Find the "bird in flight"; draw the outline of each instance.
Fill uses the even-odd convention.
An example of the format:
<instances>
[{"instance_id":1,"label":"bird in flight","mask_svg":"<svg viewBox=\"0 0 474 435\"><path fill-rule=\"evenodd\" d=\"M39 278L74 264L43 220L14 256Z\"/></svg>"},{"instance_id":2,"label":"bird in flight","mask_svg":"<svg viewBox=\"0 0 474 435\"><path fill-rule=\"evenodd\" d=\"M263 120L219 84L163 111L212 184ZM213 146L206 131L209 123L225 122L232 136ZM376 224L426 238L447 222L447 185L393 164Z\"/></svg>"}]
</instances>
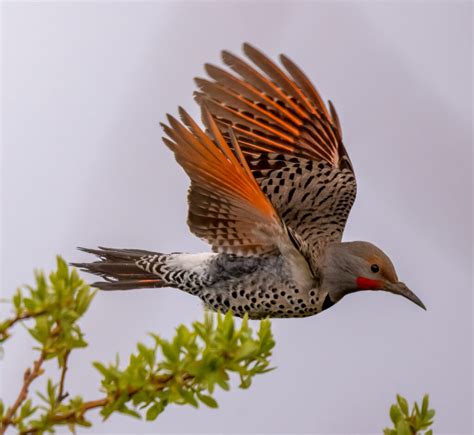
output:
<instances>
[{"instance_id":1,"label":"bird in flight","mask_svg":"<svg viewBox=\"0 0 474 435\"><path fill-rule=\"evenodd\" d=\"M136 249L79 248L100 258L96 262L73 264L104 279L92 285L103 290L127 290L145 288L174 287L199 297L207 307L257 319L265 317L302 317L314 315L332 306L348 294L368 290L381 290L403 296L424 309L424 304L398 277L390 259L382 250L367 241L342 242L343 231L356 195L356 180L351 162L343 142L341 126L332 102L326 106L313 84L298 66L285 55L279 56L283 69L250 44L243 44L247 61L225 50L221 54L227 69L206 63L207 79L197 78L196 100L202 109L203 130L183 109L179 109L180 120L168 115L168 122L162 125L165 135L163 141L190 178L188 224L192 233L208 242L213 252L168 254Z\"/></svg>"}]
</instances>

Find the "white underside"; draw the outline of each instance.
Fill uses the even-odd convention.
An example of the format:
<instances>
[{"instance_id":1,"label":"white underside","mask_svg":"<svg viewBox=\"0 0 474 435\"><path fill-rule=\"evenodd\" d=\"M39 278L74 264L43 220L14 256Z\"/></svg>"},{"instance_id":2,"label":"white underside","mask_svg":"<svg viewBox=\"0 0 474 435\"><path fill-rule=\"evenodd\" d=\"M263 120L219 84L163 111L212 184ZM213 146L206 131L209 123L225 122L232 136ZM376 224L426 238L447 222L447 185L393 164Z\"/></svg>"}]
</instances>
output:
<instances>
[{"instance_id":1,"label":"white underside","mask_svg":"<svg viewBox=\"0 0 474 435\"><path fill-rule=\"evenodd\" d=\"M199 253L193 254L184 253L178 254L171 255L167 262L169 266L174 267L192 272L198 272L204 269L210 260L218 254L214 253Z\"/></svg>"}]
</instances>

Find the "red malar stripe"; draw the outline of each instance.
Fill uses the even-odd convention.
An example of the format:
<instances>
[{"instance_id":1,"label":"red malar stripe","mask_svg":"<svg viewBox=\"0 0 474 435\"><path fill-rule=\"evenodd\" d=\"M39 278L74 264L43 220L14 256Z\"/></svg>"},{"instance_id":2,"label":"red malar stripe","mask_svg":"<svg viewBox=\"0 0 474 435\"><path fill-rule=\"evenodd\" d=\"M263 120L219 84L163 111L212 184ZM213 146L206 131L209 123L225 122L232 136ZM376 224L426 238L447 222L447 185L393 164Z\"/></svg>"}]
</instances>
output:
<instances>
[{"instance_id":1,"label":"red malar stripe","mask_svg":"<svg viewBox=\"0 0 474 435\"><path fill-rule=\"evenodd\" d=\"M359 290L372 290L381 289L383 286L381 281L375 280L370 279L362 277L358 277L356 280L357 285Z\"/></svg>"}]
</instances>

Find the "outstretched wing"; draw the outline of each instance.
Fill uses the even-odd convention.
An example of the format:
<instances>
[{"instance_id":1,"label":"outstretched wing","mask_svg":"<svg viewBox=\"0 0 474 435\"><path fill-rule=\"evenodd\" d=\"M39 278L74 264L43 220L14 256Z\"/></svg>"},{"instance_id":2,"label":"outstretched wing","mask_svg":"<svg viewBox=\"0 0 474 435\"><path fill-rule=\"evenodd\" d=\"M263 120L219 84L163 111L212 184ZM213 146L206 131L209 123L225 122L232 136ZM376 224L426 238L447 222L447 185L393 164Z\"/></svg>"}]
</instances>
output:
<instances>
[{"instance_id":1,"label":"outstretched wing","mask_svg":"<svg viewBox=\"0 0 474 435\"><path fill-rule=\"evenodd\" d=\"M267 253L279 250L282 244L291 243L282 222L270 201L261 190L250 170L235 138L231 135L232 150L221 134L210 114L204 109L204 120L209 134L204 133L188 114L180 107L180 113L183 123L168 115L169 126L161 124L167 136L163 138L164 142L174 153L176 159L191 179L191 185L188 196L189 205L188 224L194 234L210 243L214 251L243 255Z\"/></svg>"},{"instance_id":2,"label":"outstretched wing","mask_svg":"<svg viewBox=\"0 0 474 435\"><path fill-rule=\"evenodd\" d=\"M296 237L305 241L310 245L341 240L345 224L356 195L356 182L351 163L342 141L342 132L335 108L329 101L329 111L314 86L300 69L283 54L280 58L286 72L249 44L244 44L243 49L255 66L226 51L222 53L223 62L232 69L233 73L209 64L204 65L212 80L196 78L200 91L196 93L196 101L207 106L222 134L230 144L229 126L231 126L245 155L253 174L287 226L296 233Z\"/></svg>"}]
</instances>

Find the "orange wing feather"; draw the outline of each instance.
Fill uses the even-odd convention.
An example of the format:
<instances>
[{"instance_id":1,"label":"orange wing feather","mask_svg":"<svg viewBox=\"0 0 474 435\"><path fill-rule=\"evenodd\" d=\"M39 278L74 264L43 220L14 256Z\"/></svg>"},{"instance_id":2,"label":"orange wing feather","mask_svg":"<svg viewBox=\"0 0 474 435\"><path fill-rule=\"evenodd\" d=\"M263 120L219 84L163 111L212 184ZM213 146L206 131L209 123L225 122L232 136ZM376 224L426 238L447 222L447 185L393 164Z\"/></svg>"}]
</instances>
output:
<instances>
[{"instance_id":1,"label":"orange wing feather","mask_svg":"<svg viewBox=\"0 0 474 435\"><path fill-rule=\"evenodd\" d=\"M193 233L209 242L215 251L243 255L272 252L278 249L279 240L288 236L278 215L271 203L261 190L246 162L234 134L230 133L233 149L230 148L208 110L204 107L203 120L209 132L208 136L185 111L180 108L180 113L183 123L168 115L169 126L161 124L167 136L163 138L164 142L174 153L176 159L191 179L191 186L188 197L189 203L188 225Z\"/></svg>"},{"instance_id":2,"label":"orange wing feather","mask_svg":"<svg viewBox=\"0 0 474 435\"><path fill-rule=\"evenodd\" d=\"M313 84L301 69L285 55L280 55L281 67L260 51L248 44L243 44L246 61L226 51L222 51L222 58L228 70L209 64L204 65L209 79L196 78L199 90L196 94L196 101L208 108L223 136L231 147L230 128L234 132L251 169L259 184L289 228L310 246L317 246L322 242L341 240L345 224L356 195L356 183L351 162L342 141L342 129L335 109L331 102L326 105Z\"/></svg>"},{"instance_id":3,"label":"orange wing feather","mask_svg":"<svg viewBox=\"0 0 474 435\"><path fill-rule=\"evenodd\" d=\"M326 162L335 167L351 167L349 158L342 142L342 131L334 106L330 103L328 109L314 86L300 68L283 54L280 59L286 71L282 69L261 52L247 43L242 48L253 65L226 51L221 52L224 63L234 71L235 75L213 65L205 64L206 71L214 81L197 78L196 82L200 90L195 97L200 104L206 104L214 117L225 138L229 141L228 130L231 125L245 153L274 152L288 154L313 160Z\"/></svg>"}]
</instances>

